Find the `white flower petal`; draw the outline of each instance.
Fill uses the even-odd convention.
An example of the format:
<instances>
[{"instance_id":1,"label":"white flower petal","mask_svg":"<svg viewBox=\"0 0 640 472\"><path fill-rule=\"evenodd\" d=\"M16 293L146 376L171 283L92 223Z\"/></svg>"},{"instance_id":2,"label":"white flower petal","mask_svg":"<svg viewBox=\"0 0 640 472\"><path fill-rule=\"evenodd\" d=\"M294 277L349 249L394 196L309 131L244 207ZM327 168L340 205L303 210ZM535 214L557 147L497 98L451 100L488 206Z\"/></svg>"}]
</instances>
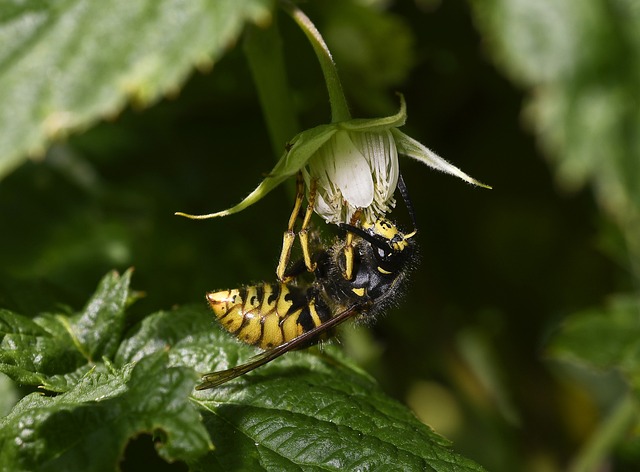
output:
<instances>
[{"instance_id":1,"label":"white flower petal","mask_svg":"<svg viewBox=\"0 0 640 472\"><path fill-rule=\"evenodd\" d=\"M315 212L321 217L326 220L333 220L333 218L336 213L336 209L331 206L326 202L321 193L317 193L316 195Z\"/></svg>"},{"instance_id":2,"label":"white flower petal","mask_svg":"<svg viewBox=\"0 0 640 472\"><path fill-rule=\"evenodd\" d=\"M374 198L372 204L365 208L365 220L374 221L391 210L395 205L394 194L399 176L399 168L398 155L393 136L388 129L376 132L351 132L350 135L355 145L365 156L369 164L371 173L374 183Z\"/></svg>"},{"instance_id":3,"label":"white flower petal","mask_svg":"<svg viewBox=\"0 0 640 472\"><path fill-rule=\"evenodd\" d=\"M393 137L387 129L386 131L376 134L367 133L369 140L376 139L376 154L375 158L371 160L373 174L376 181L376 189L377 201L385 202L392 197L396 189L399 176L399 164L397 151Z\"/></svg>"},{"instance_id":4,"label":"white flower petal","mask_svg":"<svg viewBox=\"0 0 640 472\"><path fill-rule=\"evenodd\" d=\"M338 131L334 136L335 147L334 164L335 175L329 177L340 190L345 200L352 206L356 208L364 208L369 206L373 202L374 196L374 184L369 163L366 158L354 144L346 131Z\"/></svg>"}]
</instances>

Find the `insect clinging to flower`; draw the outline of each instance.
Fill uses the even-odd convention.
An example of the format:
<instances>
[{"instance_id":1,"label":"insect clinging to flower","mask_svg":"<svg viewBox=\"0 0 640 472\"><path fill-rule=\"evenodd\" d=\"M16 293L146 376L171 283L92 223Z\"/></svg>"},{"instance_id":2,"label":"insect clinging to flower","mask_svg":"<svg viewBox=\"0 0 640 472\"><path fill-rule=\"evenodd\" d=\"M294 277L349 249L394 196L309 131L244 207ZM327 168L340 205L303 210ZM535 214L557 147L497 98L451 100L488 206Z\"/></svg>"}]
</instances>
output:
<instances>
[{"instance_id":1,"label":"insect clinging to flower","mask_svg":"<svg viewBox=\"0 0 640 472\"><path fill-rule=\"evenodd\" d=\"M319 246L310 256L308 261L300 261L290 266L282 278L288 282L262 283L240 288L206 293L206 298L216 317L224 328L243 342L260 347L266 351L244 364L224 370L205 374L196 389L202 390L216 387L267 363L292 350L310 346L331 335L336 326L351 318L371 320L397 301L406 283L408 274L416 259L416 229L409 233L402 233L395 224L386 218L381 218L372 223L357 227L343 223L339 227L355 235L350 241L339 239L329 248ZM314 276L312 283L304 283L298 278L311 264ZM400 179L401 191L413 220L413 214L404 185ZM352 262L348 260L351 251Z\"/></svg>"}]
</instances>

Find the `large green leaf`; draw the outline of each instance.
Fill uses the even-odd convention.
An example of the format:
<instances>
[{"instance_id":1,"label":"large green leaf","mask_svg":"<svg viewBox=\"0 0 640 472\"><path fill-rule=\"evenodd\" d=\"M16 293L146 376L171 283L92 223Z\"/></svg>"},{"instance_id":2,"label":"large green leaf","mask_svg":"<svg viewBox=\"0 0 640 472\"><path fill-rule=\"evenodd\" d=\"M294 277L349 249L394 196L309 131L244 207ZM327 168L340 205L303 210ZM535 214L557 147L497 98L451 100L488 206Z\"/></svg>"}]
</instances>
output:
<instances>
[{"instance_id":1,"label":"large green leaf","mask_svg":"<svg viewBox=\"0 0 640 472\"><path fill-rule=\"evenodd\" d=\"M452 452L447 442L417 420L407 408L386 396L372 379L332 356L297 354L242 379L208 392L198 393L197 401L208 413L204 414L206 427L210 431L217 450L198 461L198 470L209 470L217 464L224 464L226 469L241 470L409 470L466 471L484 469Z\"/></svg>"},{"instance_id":2,"label":"large green leaf","mask_svg":"<svg viewBox=\"0 0 640 472\"><path fill-rule=\"evenodd\" d=\"M145 431L160 438L158 449L161 456L168 460L192 460L212 448L208 434L202 425L196 409L187 399L197 378L191 367L169 366L170 358L163 344L136 362L129 362L114 366L106 357L114 357L122 339L126 307L130 299L129 285L131 270L123 276L113 273L106 275L84 309L77 314L49 313L30 318L5 310L0 311L1 333L0 370L19 383L37 385L51 392L65 392L54 397L33 393L23 398L0 423L0 470L114 470L129 440Z\"/></svg>"},{"instance_id":3,"label":"large green leaf","mask_svg":"<svg viewBox=\"0 0 640 472\"><path fill-rule=\"evenodd\" d=\"M0 308L0 369L22 383L34 385L44 384L49 390L66 391L66 382L61 382L61 377L72 373L78 369L81 375L93 366L103 356L112 356L120 341L124 328L125 308L129 295L130 270L122 278L114 272L104 277L95 294L82 311L74 315L45 313L32 319Z\"/></svg>"},{"instance_id":4,"label":"large green leaf","mask_svg":"<svg viewBox=\"0 0 640 472\"><path fill-rule=\"evenodd\" d=\"M87 127L99 119L116 115L130 99L141 105L151 103L164 94L177 92L195 66L207 70L238 37L246 21L269 22L272 0L154 0L93 2L80 0L26 1L11 0L0 3L0 135L0 178L20 163L28 154L35 155L42 153L50 140Z\"/></svg>"},{"instance_id":5,"label":"large green leaf","mask_svg":"<svg viewBox=\"0 0 640 472\"><path fill-rule=\"evenodd\" d=\"M212 448L208 435L200 423L198 411L186 400L196 378L189 369L167 366L167 353L159 351L136 364L128 364L117 370L104 363L89 372L70 391L55 397L47 397L37 393L31 394L18 403L11 413L0 422L0 469L5 470L64 470L115 471L127 441L143 432L151 433L162 439L157 451L167 460L184 459L200 455Z\"/></svg>"},{"instance_id":6,"label":"large green leaf","mask_svg":"<svg viewBox=\"0 0 640 472\"><path fill-rule=\"evenodd\" d=\"M471 2L477 14L478 25L488 39L488 49L495 59L513 79L532 90L529 101L528 116L542 145L555 164L559 180L568 187L576 187L588 182L592 183L602 204L623 226L628 235L638 234L640 214L640 110L638 95L640 80L640 11L636 0L569 0L560 2L553 0L477 0ZM629 237L640 253L638 238Z\"/></svg>"},{"instance_id":7,"label":"large green leaf","mask_svg":"<svg viewBox=\"0 0 640 472\"><path fill-rule=\"evenodd\" d=\"M620 296L613 299L605 309L592 309L577 313L565 320L560 330L554 337L549 347L549 353L560 359L584 364L601 369L618 369L640 389L640 319L638 315L640 308L640 303L636 297L626 297Z\"/></svg>"},{"instance_id":8,"label":"large green leaf","mask_svg":"<svg viewBox=\"0 0 640 472\"><path fill-rule=\"evenodd\" d=\"M210 470L217 467L223 470L297 470L301 468L329 470L371 470L377 467L396 467L400 470L484 470L450 450L448 442L419 422L407 408L386 396L371 378L339 356L316 352L292 353L240 379L213 390L194 393L193 399L201 408L216 449L191 465L198 470ZM173 363L187 364L203 372L212 369L222 369L247 360L256 351L239 343L213 323L211 315L204 310L187 307L176 311L155 313L143 321L135 334L123 343L116 359L121 363L141 358L164 346L172 346L169 353Z\"/></svg>"},{"instance_id":9,"label":"large green leaf","mask_svg":"<svg viewBox=\"0 0 640 472\"><path fill-rule=\"evenodd\" d=\"M451 451L448 442L418 421L407 408L384 394L373 380L329 348L322 352L316 351L291 353L246 376L215 389L194 393L193 399L203 411L205 424L217 449L191 464L195 470L354 470L428 470L449 471L484 470L476 464ZM173 363L189 365L202 372L226 368L247 360L256 351L239 343L216 325L207 310L186 307L175 311L160 312L147 317L133 335L122 344L117 356L118 362L127 362L141 358L164 346L171 346L169 356Z\"/></svg>"},{"instance_id":10,"label":"large green leaf","mask_svg":"<svg viewBox=\"0 0 640 472\"><path fill-rule=\"evenodd\" d=\"M256 350L238 342L216 324L204 305L157 312L144 318L117 347L117 351L91 346L113 346L103 339L121 339L121 323L105 323L106 307L112 307L111 315L118 319L128 297L128 277L106 276L85 310L76 315L46 315L60 321L58 330L42 327L41 316L31 319L6 311L3 344L16 345L9 362L0 363L0 370L19 382L41 383L47 390L65 392L56 396L26 395L0 423L0 469L49 470L114 470L128 441L144 431L159 437L158 450L163 459L185 461L195 470L390 470L479 471L483 468L451 451L449 443L415 418L409 409L384 394L373 379L343 358L334 347L291 353L254 372L214 390L194 392L198 372L227 367L247 360ZM44 369L36 358L50 359L55 368ZM83 355L84 351L104 354L100 361ZM60 352L78 353L64 362Z\"/></svg>"}]
</instances>

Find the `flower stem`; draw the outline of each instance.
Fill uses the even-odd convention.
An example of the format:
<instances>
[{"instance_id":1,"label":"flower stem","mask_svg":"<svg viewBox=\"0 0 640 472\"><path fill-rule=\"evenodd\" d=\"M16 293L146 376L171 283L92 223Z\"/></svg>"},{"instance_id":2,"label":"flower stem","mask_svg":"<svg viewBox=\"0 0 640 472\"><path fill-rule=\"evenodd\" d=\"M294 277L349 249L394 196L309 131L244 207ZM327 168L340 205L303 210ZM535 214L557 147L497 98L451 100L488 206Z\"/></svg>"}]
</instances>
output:
<instances>
[{"instance_id":1,"label":"flower stem","mask_svg":"<svg viewBox=\"0 0 640 472\"><path fill-rule=\"evenodd\" d=\"M282 0L281 4L283 8L303 31L309 40L315 52L318 59L324 76L328 91L330 102L332 118L332 123L349 120L351 117L334 61L328 48L322 37L315 26L311 21L297 6L286 0Z\"/></svg>"},{"instance_id":2,"label":"flower stem","mask_svg":"<svg viewBox=\"0 0 640 472\"><path fill-rule=\"evenodd\" d=\"M577 456L569 469L570 472L589 472L598 469L607 455L610 453L613 447L628 430L632 423L637 419L638 409L637 402L632 393L628 392L610 415L587 442Z\"/></svg>"},{"instance_id":3,"label":"flower stem","mask_svg":"<svg viewBox=\"0 0 640 472\"><path fill-rule=\"evenodd\" d=\"M243 48L257 90L263 113L269 133L272 147L276 158L280 158L285 149L286 143L300 131L288 84L282 50L282 42L275 16L272 23L267 29L251 26L245 37Z\"/></svg>"}]
</instances>

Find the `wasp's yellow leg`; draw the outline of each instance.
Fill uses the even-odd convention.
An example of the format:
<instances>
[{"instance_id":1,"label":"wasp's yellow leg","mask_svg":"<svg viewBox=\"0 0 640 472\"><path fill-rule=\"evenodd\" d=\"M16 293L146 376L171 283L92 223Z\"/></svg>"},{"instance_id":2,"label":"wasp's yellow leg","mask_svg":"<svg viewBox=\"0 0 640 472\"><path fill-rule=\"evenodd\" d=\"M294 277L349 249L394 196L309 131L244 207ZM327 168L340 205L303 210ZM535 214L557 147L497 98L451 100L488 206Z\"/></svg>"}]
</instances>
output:
<instances>
[{"instance_id":1,"label":"wasp's yellow leg","mask_svg":"<svg viewBox=\"0 0 640 472\"><path fill-rule=\"evenodd\" d=\"M354 257L353 238L353 233L347 232L344 249L345 263L345 269L343 273L343 277L347 280L352 280L353 276ZM361 217L362 213L360 210L357 210L352 217L350 224L354 227L358 221Z\"/></svg>"},{"instance_id":2,"label":"wasp's yellow leg","mask_svg":"<svg viewBox=\"0 0 640 472\"><path fill-rule=\"evenodd\" d=\"M301 173L298 173L296 183L296 196L294 206L288 224L287 230L283 235L283 243L281 253L276 271L279 281L284 281L284 274L289 261L291 251L295 238L294 226L301 208L304 196L304 181Z\"/></svg>"},{"instance_id":3,"label":"wasp's yellow leg","mask_svg":"<svg viewBox=\"0 0 640 472\"><path fill-rule=\"evenodd\" d=\"M311 182L308 199L308 204L307 208L301 229L299 233L301 246L305 265L308 271L313 272L317 265L311 260L311 253L309 247L309 230L308 228L315 205L316 193L316 182L312 180Z\"/></svg>"},{"instance_id":4,"label":"wasp's yellow leg","mask_svg":"<svg viewBox=\"0 0 640 472\"><path fill-rule=\"evenodd\" d=\"M343 273L344 280L351 280L353 277L353 271L354 251L352 243L353 239L353 233L347 232L345 244L344 248L345 264L345 269Z\"/></svg>"}]
</instances>

